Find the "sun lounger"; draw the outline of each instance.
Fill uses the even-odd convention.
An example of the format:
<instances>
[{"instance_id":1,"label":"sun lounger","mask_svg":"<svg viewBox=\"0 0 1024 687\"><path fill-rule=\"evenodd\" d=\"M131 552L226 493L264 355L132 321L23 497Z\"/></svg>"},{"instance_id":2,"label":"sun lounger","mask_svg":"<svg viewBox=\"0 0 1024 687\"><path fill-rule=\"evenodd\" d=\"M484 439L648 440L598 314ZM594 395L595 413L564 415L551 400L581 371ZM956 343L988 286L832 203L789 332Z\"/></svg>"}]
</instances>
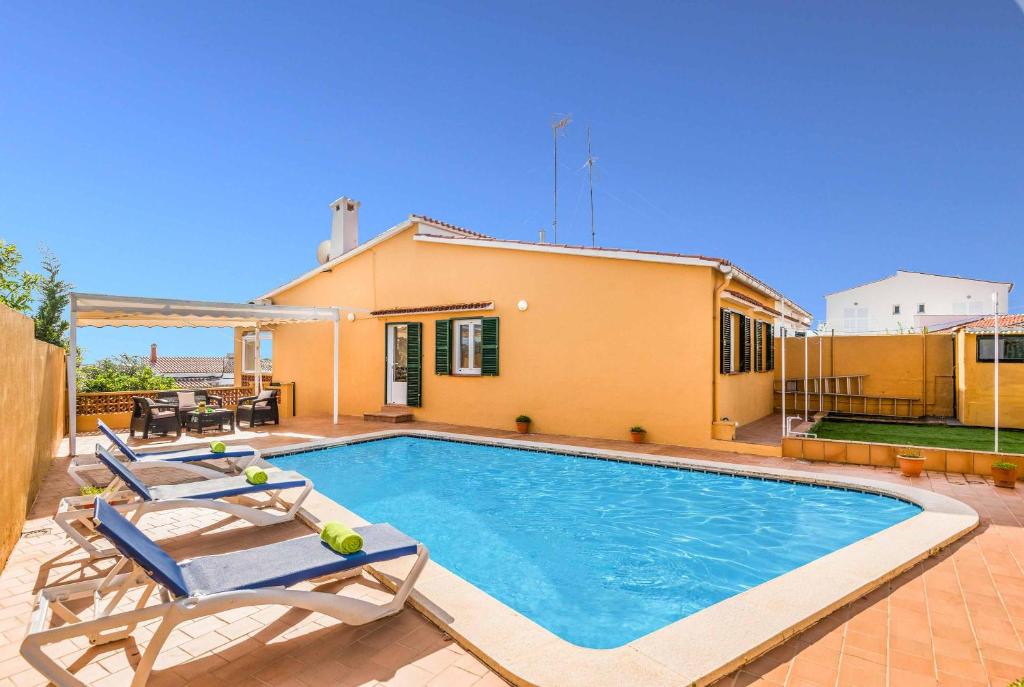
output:
<instances>
[{"instance_id":1,"label":"sun lounger","mask_svg":"<svg viewBox=\"0 0 1024 687\"><path fill-rule=\"evenodd\" d=\"M223 476L225 472L195 463L217 460L225 460L231 473L239 473L260 457L260 452L251 446L243 445L229 446L225 452L215 453L206 447L193 449L166 451L138 451L133 449L102 421L97 421L98 428L112 443L112 448L116 448L132 465L134 470L152 467L167 467L168 463L173 463L175 468L206 478L218 478ZM74 481L81 486L88 485L83 473L103 466L96 457L73 457L67 471Z\"/></svg>"},{"instance_id":2,"label":"sun lounger","mask_svg":"<svg viewBox=\"0 0 1024 687\"><path fill-rule=\"evenodd\" d=\"M43 650L45 646L84 636L92 647L130 637L138 624L155 619L161 620L137 662L132 686L144 686L161 648L176 625L231 609L262 605L280 605L324 614L349 624L360 625L400 612L428 559L427 548L389 525L381 524L355 528L364 539L363 550L351 555L338 554L313 535L221 555L205 556L178 562L108 503L97 499L94 516L96 528L124 555L102 579L65 583L41 590L28 632L21 646L21 654L38 672L60 687L83 687L83 683ZM392 599L381 604L331 593L287 588L304 581L352 576L367 565L412 555L418 557ZM129 610L116 610L129 591L139 587L143 589ZM93 600L91 618L83 618L76 603L80 599ZM159 602L148 606L154 591L159 591ZM54 615L61 621L51 627Z\"/></svg>"},{"instance_id":3,"label":"sun lounger","mask_svg":"<svg viewBox=\"0 0 1024 687\"><path fill-rule=\"evenodd\" d=\"M218 511L243 519L256 526L272 525L293 519L313 487L312 481L297 472L268 468L268 482L257 485L249 483L244 475L228 476L188 483L156 486L147 486L126 466L112 456L105 448L99 447L96 456L115 476L99 497L136 522L146 513L179 508L200 508ZM92 539L96 537L92 527L92 495L63 498L54 520L65 533L94 559L117 554L112 547L99 548ZM285 490L302 488L301 493L290 503L284 501L281 494ZM258 501L252 497L257 495L266 497Z\"/></svg>"}]
</instances>

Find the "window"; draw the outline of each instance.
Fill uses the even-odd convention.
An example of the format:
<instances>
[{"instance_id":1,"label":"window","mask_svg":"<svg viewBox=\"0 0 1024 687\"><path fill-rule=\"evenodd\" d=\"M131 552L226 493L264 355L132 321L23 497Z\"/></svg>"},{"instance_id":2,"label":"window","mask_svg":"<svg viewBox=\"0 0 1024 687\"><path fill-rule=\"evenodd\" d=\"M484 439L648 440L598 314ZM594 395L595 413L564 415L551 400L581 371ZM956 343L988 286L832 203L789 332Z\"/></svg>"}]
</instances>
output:
<instances>
[{"instance_id":1,"label":"window","mask_svg":"<svg viewBox=\"0 0 1024 687\"><path fill-rule=\"evenodd\" d=\"M1019 363L1024 361L1024 335L1001 335L999 340L1000 354L999 362ZM977 336L977 351L976 358L978 362L994 362L994 336L990 335Z\"/></svg>"},{"instance_id":2,"label":"window","mask_svg":"<svg viewBox=\"0 0 1024 687\"><path fill-rule=\"evenodd\" d=\"M900 315L901 313L901 307L899 304L895 304L892 308L892 314L895 315Z\"/></svg>"},{"instance_id":3,"label":"window","mask_svg":"<svg viewBox=\"0 0 1024 687\"><path fill-rule=\"evenodd\" d=\"M917 314L925 314L926 310L925 305L924 303L920 303L918 304L917 305Z\"/></svg>"},{"instance_id":4,"label":"window","mask_svg":"<svg viewBox=\"0 0 1024 687\"><path fill-rule=\"evenodd\" d=\"M481 375L483 351L482 332L482 322L479 318L471 320L455 320L454 325L454 369L456 375Z\"/></svg>"},{"instance_id":5,"label":"window","mask_svg":"<svg viewBox=\"0 0 1024 687\"><path fill-rule=\"evenodd\" d=\"M858 306L853 307L845 307L843 313L844 321L843 330L847 332L854 332L867 331L869 322L868 311L868 307Z\"/></svg>"},{"instance_id":6,"label":"window","mask_svg":"<svg viewBox=\"0 0 1024 687\"><path fill-rule=\"evenodd\" d=\"M242 342L242 372L248 374L255 374L255 333L251 332L243 335ZM270 361L272 358L272 334L269 332L260 332L260 357L265 361L263 373L268 373L271 371L270 366Z\"/></svg>"}]
</instances>

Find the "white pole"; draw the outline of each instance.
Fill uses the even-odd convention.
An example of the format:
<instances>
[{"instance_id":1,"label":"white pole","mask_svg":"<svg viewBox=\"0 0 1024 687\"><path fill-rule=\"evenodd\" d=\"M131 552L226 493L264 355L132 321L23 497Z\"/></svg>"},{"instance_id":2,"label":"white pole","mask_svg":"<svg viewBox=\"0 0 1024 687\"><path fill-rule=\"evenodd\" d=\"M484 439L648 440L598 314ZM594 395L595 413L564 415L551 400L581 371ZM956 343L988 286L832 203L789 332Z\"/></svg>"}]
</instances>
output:
<instances>
[{"instance_id":1,"label":"white pole","mask_svg":"<svg viewBox=\"0 0 1024 687\"><path fill-rule=\"evenodd\" d=\"M818 380L817 382L819 401L818 411L819 413L823 412L823 364L822 341L820 330L817 336L819 357L819 365L817 375Z\"/></svg>"},{"instance_id":2,"label":"white pole","mask_svg":"<svg viewBox=\"0 0 1024 687\"><path fill-rule=\"evenodd\" d=\"M992 297L994 308L994 451L999 453L999 421L1000 417L999 402L999 367L1000 363L999 314L999 307L998 292L993 292Z\"/></svg>"},{"instance_id":3,"label":"white pole","mask_svg":"<svg viewBox=\"0 0 1024 687\"><path fill-rule=\"evenodd\" d=\"M262 365L261 358L260 335L260 327L257 321L255 328L254 357L254 382L255 394L258 395L262 392Z\"/></svg>"},{"instance_id":4,"label":"white pole","mask_svg":"<svg viewBox=\"0 0 1024 687\"><path fill-rule=\"evenodd\" d=\"M69 350L66 356L68 399L69 456L74 457L76 453L77 407L77 386L76 373L77 351L77 317L75 296L71 296L69 323Z\"/></svg>"},{"instance_id":5,"label":"white pole","mask_svg":"<svg viewBox=\"0 0 1024 687\"><path fill-rule=\"evenodd\" d=\"M809 339L808 341L809 331L804 331L804 337L805 341L804 354L804 422L808 421L809 393L809 363L808 359L809 355Z\"/></svg>"},{"instance_id":6,"label":"white pole","mask_svg":"<svg viewBox=\"0 0 1024 687\"><path fill-rule=\"evenodd\" d=\"M781 400L782 430L783 436L788 436L788 429L786 419L786 350L785 341L786 331L785 327L780 327L780 346L781 368Z\"/></svg>"},{"instance_id":7,"label":"white pole","mask_svg":"<svg viewBox=\"0 0 1024 687\"><path fill-rule=\"evenodd\" d=\"M333 326L333 424L338 424L339 402L339 362L338 358L339 350L339 320L335 319Z\"/></svg>"}]
</instances>

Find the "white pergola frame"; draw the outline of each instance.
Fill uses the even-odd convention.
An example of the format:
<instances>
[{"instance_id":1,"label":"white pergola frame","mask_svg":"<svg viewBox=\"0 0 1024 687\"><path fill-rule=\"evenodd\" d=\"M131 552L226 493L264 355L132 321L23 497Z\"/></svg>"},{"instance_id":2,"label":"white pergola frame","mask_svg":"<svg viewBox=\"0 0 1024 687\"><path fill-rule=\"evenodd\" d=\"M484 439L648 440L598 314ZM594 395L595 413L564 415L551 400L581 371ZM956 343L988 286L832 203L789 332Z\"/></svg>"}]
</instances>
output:
<instances>
[{"instance_id":1,"label":"white pergola frame","mask_svg":"<svg viewBox=\"0 0 1024 687\"><path fill-rule=\"evenodd\" d=\"M270 325L321 322L328 321L333 323L333 423L338 424L339 404L339 327L341 310L365 313L364 309L341 307L315 307L244 303L215 302L79 293L71 293L70 298L70 345L67 366L69 436L69 456L76 456L77 416L77 395L76 372L77 331L79 327L133 326L154 327L197 327L252 328L256 330L256 357L259 362L259 329ZM255 376L257 387L262 385L261 372L258 368Z\"/></svg>"}]
</instances>

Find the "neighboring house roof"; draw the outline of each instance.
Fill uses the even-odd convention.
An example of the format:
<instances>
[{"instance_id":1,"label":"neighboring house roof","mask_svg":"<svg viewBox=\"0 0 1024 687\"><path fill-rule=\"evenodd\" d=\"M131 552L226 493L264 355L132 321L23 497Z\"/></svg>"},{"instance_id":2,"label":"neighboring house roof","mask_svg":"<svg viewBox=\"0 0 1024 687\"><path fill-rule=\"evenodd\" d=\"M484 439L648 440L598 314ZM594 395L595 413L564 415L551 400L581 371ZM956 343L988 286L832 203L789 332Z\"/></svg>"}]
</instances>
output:
<instances>
[{"instance_id":1,"label":"neighboring house roof","mask_svg":"<svg viewBox=\"0 0 1024 687\"><path fill-rule=\"evenodd\" d=\"M150 361L146 363L156 372L160 374L220 374L233 371L233 358L226 356L208 357L194 356L161 356L154 362Z\"/></svg>"},{"instance_id":2,"label":"neighboring house roof","mask_svg":"<svg viewBox=\"0 0 1024 687\"><path fill-rule=\"evenodd\" d=\"M368 314L375 317L421 313L488 310L493 309L494 305L493 301L478 301L464 303L441 305L398 307L372 311Z\"/></svg>"},{"instance_id":3,"label":"neighboring house roof","mask_svg":"<svg viewBox=\"0 0 1024 687\"><path fill-rule=\"evenodd\" d=\"M782 313L770 307L764 305L755 299L741 292L729 289L725 289L724 292L734 298L761 309L771 314L778 316L782 316ZM787 319L791 319L787 315Z\"/></svg>"},{"instance_id":4,"label":"neighboring house roof","mask_svg":"<svg viewBox=\"0 0 1024 687\"><path fill-rule=\"evenodd\" d=\"M417 240L453 243L451 244L515 249L596 257L732 268L742 281L768 296L780 301L810 321L811 313L738 266L725 259L698 255L658 251L565 245L496 238L458 226L420 215L411 214L409 219L393 227L342 255L332 259L289 282L260 296L256 301L264 301L323 272L329 272L335 266L346 261L404 231L418 222L441 230L436 233L422 233L415 236Z\"/></svg>"},{"instance_id":5,"label":"neighboring house roof","mask_svg":"<svg viewBox=\"0 0 1024 687\"><path fill-rule=\"evenodd\" d=\"M936 330L937 331L956 331L963 329L970 333L995 333L995 317L990 315L985 317L977 318L951 326ZM1019 333L1024 332L1024 314L1007 314L999 316L999 326L1001 332L1010 333Z\"/></svg>"},{"instance_id":6,"label":"neighboring house roof","mask_svg":"<svg viewBox=\"0 0 1024 687\"><path fill-rule=\"evenodd\" d=\"M952 279L977 282L989 283L1008 286L1008 292L1013 290L1013 282L998 281L959 276L960 275L946 275L919 271L899 269L896 273L877 279L826 294L826 297L850 291L859 288L893 279L901 274L915 274L946 279Z\"/></svg>"}]
</instances>

